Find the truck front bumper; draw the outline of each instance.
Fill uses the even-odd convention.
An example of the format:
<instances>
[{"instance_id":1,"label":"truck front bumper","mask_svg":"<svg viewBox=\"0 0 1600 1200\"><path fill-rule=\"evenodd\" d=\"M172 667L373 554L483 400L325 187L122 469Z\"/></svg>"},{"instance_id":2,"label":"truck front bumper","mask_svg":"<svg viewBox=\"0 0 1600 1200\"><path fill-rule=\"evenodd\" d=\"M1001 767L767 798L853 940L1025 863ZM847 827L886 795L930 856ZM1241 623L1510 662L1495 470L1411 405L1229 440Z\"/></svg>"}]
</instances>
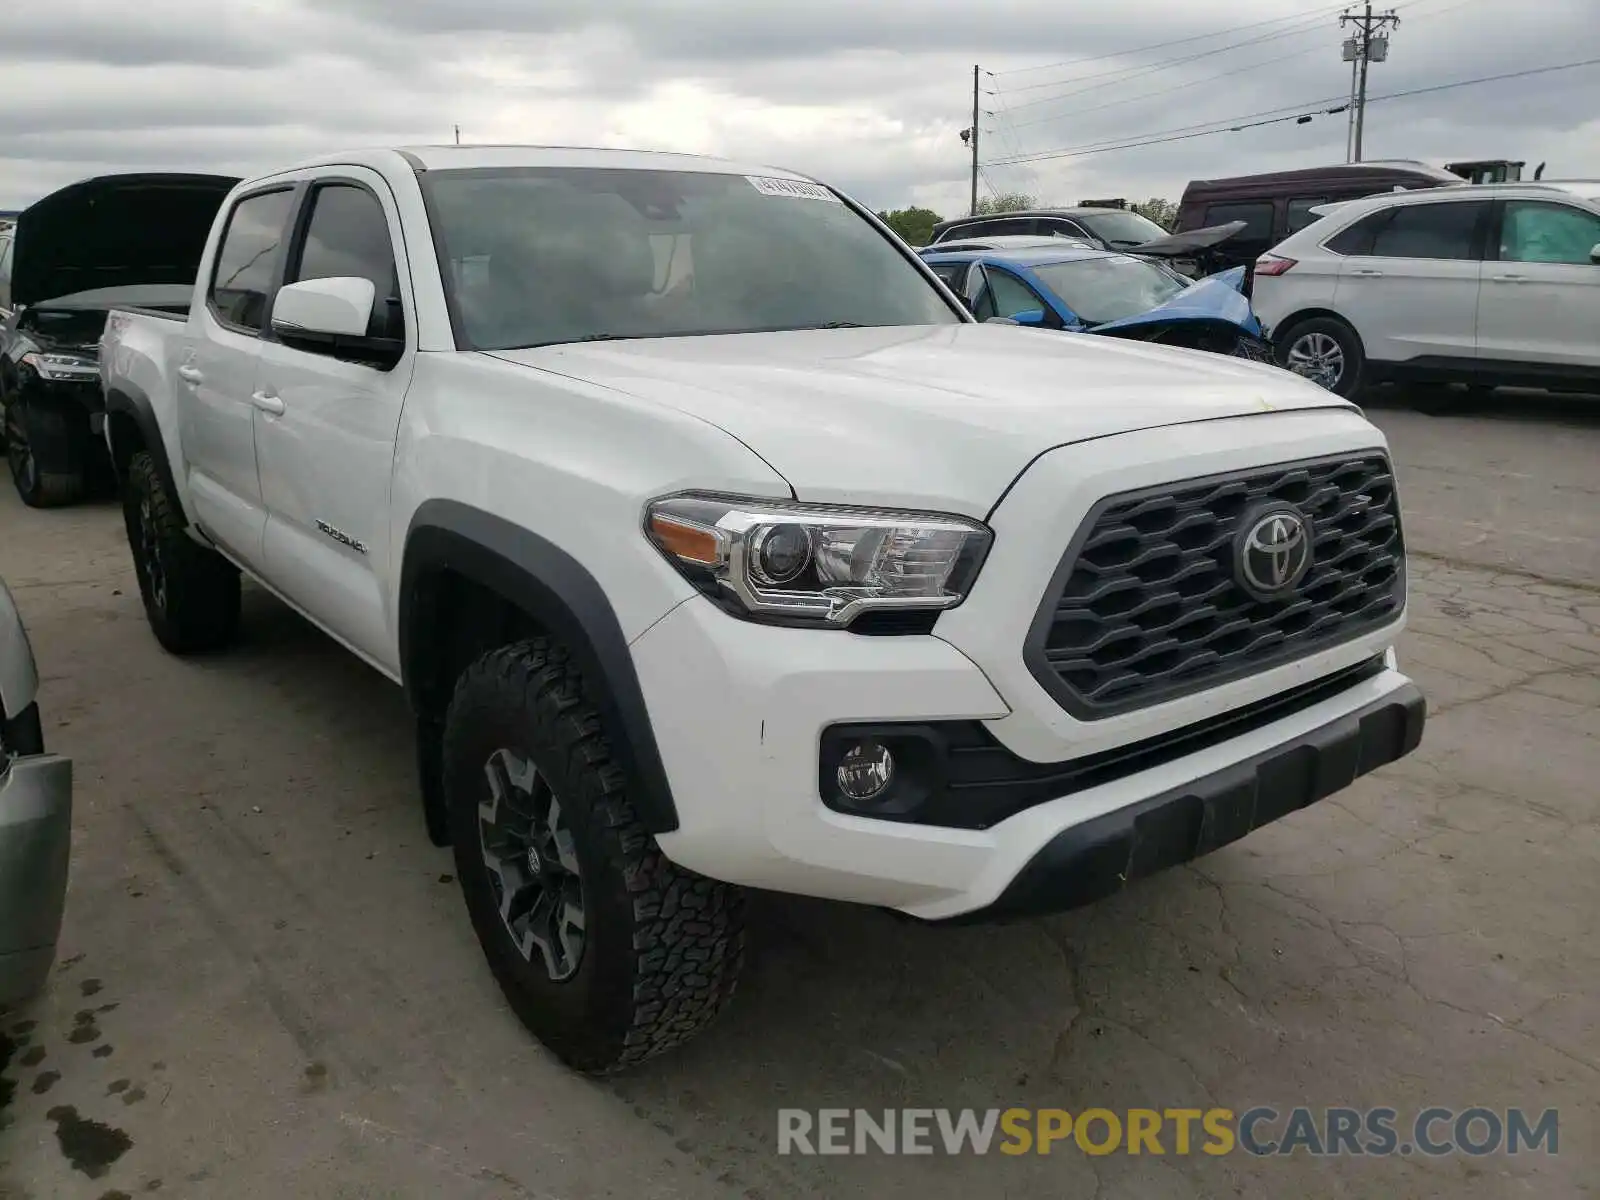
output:
<instances>
[{"instance_id":1,"label":"truck front bumper","mask_svg":"<svg viewBox=\"0 0 1600 1200\"><path fill-rule=\"evenodd\" d=\"M948 759L1002 761L995 777L1011 797L987 818L963 819L961 804L994 794L994 788L951 788L939 824L900 814L856 815L826 796L829 737L843 727L1006 730L1009 709L982 670L956 647L934 635L877 637L756 625L735 619L698 598L685 602L635 641L632 650L679 814L679 828L658 838L664 853L682 866L732 883L892 908L925 920L1062 909L1093 901L1139 877L1207 852L1326 796L1415 748L1423 731L1423 697L1382 646L1348 647L1297 662L1293 705L1273 699L1220 715L1204 734L1157 729L1137 746L1036 762L1003 742L951 749Z\"/></svg>"},{"instance_id":2,"label":"truck front bumper","mask_svg":"<svg viewBox=\"0 0 1600 1200\"><path fill-rule=\"evenodd\" d=\"M1112 895L1132 881L1189 861L1237 840L1256 829L1343 789L1360 776L1410 753L1420 742L1425 719L1426 700L1415 684L1405 683L1376 700L1239 763L1103 815L1062 829L1035 854L982 916L1035 915L1083 906Z\"/></svg>"},{"instance_id":3,"label":"truck front bumper","mask_svg":"<svg viewBox=\"0 0 1600 1200\"><path fill-rule=\"evenodd\" d=\"M29 997L44 985L55 956L67 888L72 822L72 774L70 760L51 753L14 757L7 765L0 762L0 1005L9 1005Z\"/></svg>"}]
</instances>

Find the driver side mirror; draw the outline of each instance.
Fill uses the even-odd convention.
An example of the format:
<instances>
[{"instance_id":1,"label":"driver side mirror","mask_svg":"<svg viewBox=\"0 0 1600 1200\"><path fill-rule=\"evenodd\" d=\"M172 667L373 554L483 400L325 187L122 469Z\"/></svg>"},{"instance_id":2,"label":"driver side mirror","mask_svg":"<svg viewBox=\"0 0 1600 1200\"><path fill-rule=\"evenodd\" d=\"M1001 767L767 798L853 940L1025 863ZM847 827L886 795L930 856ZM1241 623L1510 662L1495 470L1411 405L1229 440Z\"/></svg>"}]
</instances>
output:
<instances>
[{"instance_id":1,"label":"driver side mirror","mask_svg":"<svg viewBox=\"0 0 1600 1200\"><path fill-rule=\"evenodd\" d=\"M288 284L278 291L273 304L271 323L274 332L284 344L304 351L373 364L387 370L404 354L404 339L369 336L377 289L370 279L355 277L329 277Z\"/></svg>"},{"instance_id":2,"label":"driver side mirror","mask_svg":"<svg viewBox=\"0 0 1600 1200\"><path fill-rule=\"evenodd\" d=\"M1029 309L1012 314L1011 320L1020 326L1042 327L1046 320L1046 313L1041 309Z\"/></svg>"},{"instance_id":3,"label":"driver side mirror","mask_svg":"<svg viewBox=\"0 0 1600 1200\"><path fill-rule=\"evenodd\" d=\"M1591 262L1596 264L1600 264L1600 243L1597 243L1591 250L1590 254Z\"/></svg>"}]
</instances>

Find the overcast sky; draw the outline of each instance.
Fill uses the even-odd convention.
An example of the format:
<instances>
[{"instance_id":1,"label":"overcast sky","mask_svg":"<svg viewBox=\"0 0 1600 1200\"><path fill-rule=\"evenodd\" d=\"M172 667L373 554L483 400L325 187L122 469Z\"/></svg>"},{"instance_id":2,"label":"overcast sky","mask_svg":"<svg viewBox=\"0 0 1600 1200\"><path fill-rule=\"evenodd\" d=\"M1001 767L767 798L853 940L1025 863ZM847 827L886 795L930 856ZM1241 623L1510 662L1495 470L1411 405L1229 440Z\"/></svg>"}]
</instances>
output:
<instances>
[{"instance_id":1,"label":"overcast sky","mask_svg":"<svg viewBox=\"0 0 1600 1200\"><path fill-rule=\"evenodd\" d=\"M985 161L1131 139L1344 96L1350 71L1340 60L1339 7L1312 0L1114 0L1093 4L1022 0L805 0L589 0L0 0L0 208L20 207L55 187L95 174L141 168L261 172L314 153L361 145L449 141L457 123L465 141L609 145L723 154L807 170L880 209L922 203L948 215L965 209L968 161L958 132L970 122L972 64L982 65ZM1365 154L1369 157L1506 157L1549 162L1548 176L1600 176L1600 66L1384 102L1371 106ZM1372 67L1373 96L1600 56L1600 0L1400 0L1390 61ZM1115 152L985 168L988 189L1029 191L1048 204L1111 196L1176 198L1187 179L1344 160L1345 118L1328 117Z\"/></svg>"}]
</instances>

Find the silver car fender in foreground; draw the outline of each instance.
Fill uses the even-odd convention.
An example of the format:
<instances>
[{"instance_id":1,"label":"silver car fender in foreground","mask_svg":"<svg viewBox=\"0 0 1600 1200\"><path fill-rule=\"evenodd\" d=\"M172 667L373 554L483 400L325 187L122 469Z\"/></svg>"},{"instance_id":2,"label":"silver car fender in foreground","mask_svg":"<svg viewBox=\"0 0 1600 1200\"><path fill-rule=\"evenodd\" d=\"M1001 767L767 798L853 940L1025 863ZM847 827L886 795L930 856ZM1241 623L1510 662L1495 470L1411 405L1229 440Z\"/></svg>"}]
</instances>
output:
<instances>
[{"instance_id":1,"label":"silver car fender in foreground","mask_svg":"<svg viewBox=\"0 0 1600 1200\"><path fill-rule=\"evenodd\" d=\"M9 591L0 582L0 1005L14 1004L31 996L43 986L54 960L64 906L70 857L72 780L70 760L44 751L36 694L37 674L30 644Z\"/></svg>"}]
</instances>

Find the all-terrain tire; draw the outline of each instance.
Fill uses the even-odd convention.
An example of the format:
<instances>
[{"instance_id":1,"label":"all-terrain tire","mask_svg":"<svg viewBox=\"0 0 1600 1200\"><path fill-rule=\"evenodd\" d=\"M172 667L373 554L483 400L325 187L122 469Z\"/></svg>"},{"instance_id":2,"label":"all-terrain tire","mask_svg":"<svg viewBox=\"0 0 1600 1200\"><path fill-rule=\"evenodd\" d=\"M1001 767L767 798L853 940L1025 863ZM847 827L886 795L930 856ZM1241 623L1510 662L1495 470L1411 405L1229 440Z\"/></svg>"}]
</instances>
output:
<instances>
[{"instance_id":1,"label":"all-terrain tire","mask_svg":"<svg viewBox=\"0 0 1600 1200\"><path fill-rule=\"evenodd\" d=\"M43 406L16 399L6 409L6 452L14 484L23 502L31 508L64 507L78 502L86 493L87 423L79 430L71 412L51 406ZM64 448L62 461L44 461L39 458L35 447L46 439Z\"/></svg>"},{"instance_id":2,"label":"all-terrain tire","mask_svg":"<svg viewBox=\"0 0 1600 1200\"><path fill-rule=\"evenodd\" d=\"M491 651L472 664L459 679L446 715L442 762L452 844L467 909L492 971L517 1016L534 1035L571 1068L597 1076L630 1068L693 1037L717 1016L734 994L744 957L742 890L679 868L666 858L639 819L628 797L629 780L614 759L598 712L584 696L581 675L561 643L541 636ZM513 754L537 772L530 787L557 801L568 838L562 843L581 883L582 947L571 974L561 979L535 950L525 955L500 909L505 877L487 866L494 834L486 832L484 806L494 807L489 766Z\"/></svg>"},{"instance_id":3,"label":"all-terrain tire","mask_svg":"<svg viewBox=\"0 0 1600 1200\"><path fill-rule=\"evenodd\" d=\"M1366 362L1363 344L1355 330L1343 321L1329 317L1314 317L1296 322L1273 338L1279 366L1310 378L1341 397L1352 400L1359 394L1365 384ZM1330 364L1330 376L1316 377L1307 373L1314 361Z\"/></svg>"},{"instance_id":4,"label":"all-terrain tire","mask_svg":"<svg viewBox=\"0 0 1600 1200\"><path fill-rule=\"evenodd\" d=\"M217 552L195 542L186 532L177 499L168 492L154 458L148 451L138 451L129 461L122 501L125 524L141 594L151 629L165 650L180 655L220 649L235 640L240 624L241 584L238 570Z\"/></svg>"}]
</instances>

